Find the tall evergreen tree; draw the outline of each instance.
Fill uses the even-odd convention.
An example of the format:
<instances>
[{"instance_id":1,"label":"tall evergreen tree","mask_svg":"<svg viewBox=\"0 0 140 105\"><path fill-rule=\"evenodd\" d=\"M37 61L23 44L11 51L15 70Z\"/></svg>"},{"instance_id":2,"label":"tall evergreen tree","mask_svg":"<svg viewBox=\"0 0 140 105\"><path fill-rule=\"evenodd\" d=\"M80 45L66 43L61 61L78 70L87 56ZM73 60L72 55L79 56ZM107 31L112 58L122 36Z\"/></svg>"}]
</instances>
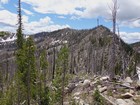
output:
<instances>
[{"instance_id":1,"label":"tall evergreen tree","mask_svg":"<svg viewBox=\"0 0 140 105\"><path fill-rule=\"evenodd\" d=\"M24 40L22 31L23 29L22 20L21 7L21 0L18 0L18 27L16 35L17 37L17 48L19 49L23 48L23 46Z\"/></svg>"},{"instance_id":2,"label":"tall evergreen tree","mask_svg":"<svg viewBox=\"0 0 140 105\"><path fill-rule=\"evenodd\" d=\"M63 105L64 93L64 87L67 83L68 79L68 74L67 76L68 70L68 54L69 56L68 52L68 48L65 44L61 49L58 55L57 62L56 70L55 72L55 76L53 82L54 86L56 87L55 96L55 102L60 104Z\"/></svg>"},{"instance_id":3,"label":"tall evergreen tree","mask_svg":"<svg viewBox=\"0 0 140 105\"><path fill-rule=\"evenodd\" d=\"M26 69L24 75L26 79L24 80L26 80L25 83L27 87L27 104L30 105L31 99L31 98L36 99L36 90L37 92L36 87L36 78L37 80L36 76L36 72L37 74L35 64L36 63L35 56L35 47L32 37L30 37L27 39L26 46L26 55L25 53L26 57L26 61L25 59L26 65Z\"/></svg>"},{"instance_id":4,"label":"tall evergreen tree","mask_svg":"<svg viewBox=\"0 0 140 105\"><path fill-rule=\"evenodd\" d=\"M25 71L25 53L24 49L25 45L22 31L23 29L22 21L21 6L21 0L18 0L18 27L16 35L17 37L17 42L16 40L17 44L17 50L16 57L17 69L16 76L17 92L17 104L20 105L20 104L25 98L25 92L24 94L25 88L24 81L21 79L23 79L23 75Z\"/></svg>"},{"instance_id":5,"label":"tall evergreen tree","mask_svg":"<svg viewBox=\"0 0 140 105\"><path fill-rule=\"evenodd\" d=\"M46 56L47 55L45 50L44 48L41 52L40 57L40 69L38 71L38 82L39 80L38 85L38 89L39 103L38 101L39 105L49 105L49 88L48 88L46 83L47 83L48 70L47 72L48 65L48 62Z\"/></svg>"}]
</instances>

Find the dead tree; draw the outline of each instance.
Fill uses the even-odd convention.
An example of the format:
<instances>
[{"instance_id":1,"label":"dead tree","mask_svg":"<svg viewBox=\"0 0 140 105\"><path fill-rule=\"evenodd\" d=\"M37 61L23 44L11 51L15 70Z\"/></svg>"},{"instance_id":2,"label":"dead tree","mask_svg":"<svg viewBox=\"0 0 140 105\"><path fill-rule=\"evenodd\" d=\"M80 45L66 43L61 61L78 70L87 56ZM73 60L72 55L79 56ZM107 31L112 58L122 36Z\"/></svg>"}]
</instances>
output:
<instances>
[{"instance_id":1,"label":"dead tree","mask_svg":"<svg viewBox=\"0 0 140 105\"><path fill-rule=\"evenodd\" d=\"M115 74L115 49L116 35L116 24L117 18L118 4L118 0L112 0L112 6L110 7L112 19L113 31L112 47L111 52L111 60L110 63L111 61L110 66L109 73L110 71L110 77L111 79L114 78Z\"/></svg>"},{"instance_id":2,"label":"dead tree","mask_svg":"<svg viewBox=\"0 0 140 105\"><path fill-rule=\"evenodd\" d=\"M99 25L99 18L97 18L97 28Z\"/></svg>"},{"instance_id":3,"label":"dead tree","mask_svg":"<svg viewBox=\"0 0 140 105\"><path fill-rule=\"evenodd\" d=\"M56 56L56 52L55 47L54 45L53 52L53 62L52 75L52 81L54 79L55 67L56 61L55 63Z\"/></svg>"}]
</instances>

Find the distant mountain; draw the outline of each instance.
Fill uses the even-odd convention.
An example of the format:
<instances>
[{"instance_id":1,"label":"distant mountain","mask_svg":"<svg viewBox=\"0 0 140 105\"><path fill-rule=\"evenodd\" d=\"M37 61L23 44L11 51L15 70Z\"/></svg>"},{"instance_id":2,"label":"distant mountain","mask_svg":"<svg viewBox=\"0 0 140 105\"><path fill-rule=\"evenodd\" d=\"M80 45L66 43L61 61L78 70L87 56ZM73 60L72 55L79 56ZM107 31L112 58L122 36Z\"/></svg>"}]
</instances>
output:
<instances>
[{"instance_id":1,"label":"distant mountain","mask_svg":"<svg viewBox=\"0 0 140 105\"><path fill-rule=\"evenodd\" d=\"M83 72L89 74L110 75L112 71L110 71L111 63L112 43L113 33L107 28L103 26L99 26L92 29L80 30L78 30L67 28L56 31L50 32L44 32L33 35L36 45L37 48L36 57L39 63L39 58L40 52L42 49L46 49L48 62L49 62L49 66L48 68L50 72L51 73L53 69L54 62L54 58L57 58L57 55L60 49L64 44L68 44L69 50L69 72L75 74ZM125 75L123 76L134 75L136 72L135 68L135 64L134 62L136 57L134 56L134 52L135 52L131 46L127 44L119 38L118 38L116 34L115 47L116 59L114 59L115 61L115 71L116 75ZM1 70L6 71L9 67L8 72L12 78L12 76L16 70L15 59L15 48L16 50L15 41L14 43L8 42L9 43L4 42L0 44L0 52Z\"/></svg>"},{"instance_id":2,"label":"distant mountain","mask_svg":"<svg viewBox=\"0 0 140 105\"><path fill-rule=\"evenodd\" d=\"M140 42L137 42L130 45L134 48L133 49L140 53Z\"/></svg>"},{"instance_id":3,"label":"distant mountain","mask_svg":"<svg viewBox=\"0 0 140 105\"><path fill-rule=\"evenodd\" d=\"M15 41L16 39L16 35L13 33L2 31L0 33L0 43L12 41Z\"/></svg>"}]
</instances>

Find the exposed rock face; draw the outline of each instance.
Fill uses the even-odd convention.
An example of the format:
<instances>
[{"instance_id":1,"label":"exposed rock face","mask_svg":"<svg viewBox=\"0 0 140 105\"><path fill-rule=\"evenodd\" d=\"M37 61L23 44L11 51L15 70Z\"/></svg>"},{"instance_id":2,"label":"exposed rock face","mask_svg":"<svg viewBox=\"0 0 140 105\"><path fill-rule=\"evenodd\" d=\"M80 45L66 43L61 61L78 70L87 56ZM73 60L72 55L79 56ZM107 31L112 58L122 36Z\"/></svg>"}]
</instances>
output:
<instances>
[{"instance_id":1,"label":"exposed rock face","mask_svg":"<svg viewBox=\"0 0 140 105\"><path fill-rule=\"evenodd\" d=\"M78 30L70 29L68 28L48 33L41 33L34 35L34 39L36 43L37 51L36 56L38 59L41 49L46 49L48 54L47 58L49 62L49 68L50 74L52 73L53 69L54 62L54 58L57 59L57 55L60 49L63 45L65 43L67 43L69 48L69 72L77 74L77 73L82 72L92 74L109 75L110 73L109 69L111 65L110 66L111 62L112 42L112 32L110 32L110 30L103 26L100 26L93 29L87 30ZM116 51L115 49L116 55L116 59L114 59L116 63L115 66L115 73L121 75L119 74L128 75L132 75L137 72L133 69L134 67L133 58L133 49L128 45L124 43L121 39L117 38L116 37L115 45ZM15 47L15 42L6 42L0 44L0 53L1 69L3 73L3 74L7 75L11 77L14 73L16 69L15 60L14 58L16 46ZM39 64L36 65L39 67Z\"/></svg>"}]
</instances>

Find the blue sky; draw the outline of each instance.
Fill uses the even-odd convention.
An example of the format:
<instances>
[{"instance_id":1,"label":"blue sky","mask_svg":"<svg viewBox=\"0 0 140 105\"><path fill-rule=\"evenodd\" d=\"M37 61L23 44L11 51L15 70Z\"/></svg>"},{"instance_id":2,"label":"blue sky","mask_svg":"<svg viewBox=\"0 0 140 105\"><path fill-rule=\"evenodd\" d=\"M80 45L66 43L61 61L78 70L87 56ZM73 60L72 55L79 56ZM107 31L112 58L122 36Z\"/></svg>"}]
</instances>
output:
<instances>
[{"instance_id":1,"label":"blue sky","mask_svg":"<svg viewBox=\"0 0 140 105\"><path fill-rule=\"evenodd\" d=\"M111 13L109 8L112 4L112 0L21 0L22 2L22 12L24 29L24 33L28 34L39 33L37 32L48 31L52 31L68 27L76 29L86 29L93 28L98 25L97 24L97 18L99 19L100 25L103 25L111 29L112 29L112 24L110 20L111 18ZM139 0L118 0L119 9L118 10L117 19L117 23L120 29L120 35L123 40L128 43L132 43L135 42L140 41L140 20L134 20L140 17L140 13L136 12L140 10L140 4ZM17 4L18 0L0 0L0 31L8 31L15 32L17 27L16 25L17 23Z\"/></svg>"}]
</instances>

